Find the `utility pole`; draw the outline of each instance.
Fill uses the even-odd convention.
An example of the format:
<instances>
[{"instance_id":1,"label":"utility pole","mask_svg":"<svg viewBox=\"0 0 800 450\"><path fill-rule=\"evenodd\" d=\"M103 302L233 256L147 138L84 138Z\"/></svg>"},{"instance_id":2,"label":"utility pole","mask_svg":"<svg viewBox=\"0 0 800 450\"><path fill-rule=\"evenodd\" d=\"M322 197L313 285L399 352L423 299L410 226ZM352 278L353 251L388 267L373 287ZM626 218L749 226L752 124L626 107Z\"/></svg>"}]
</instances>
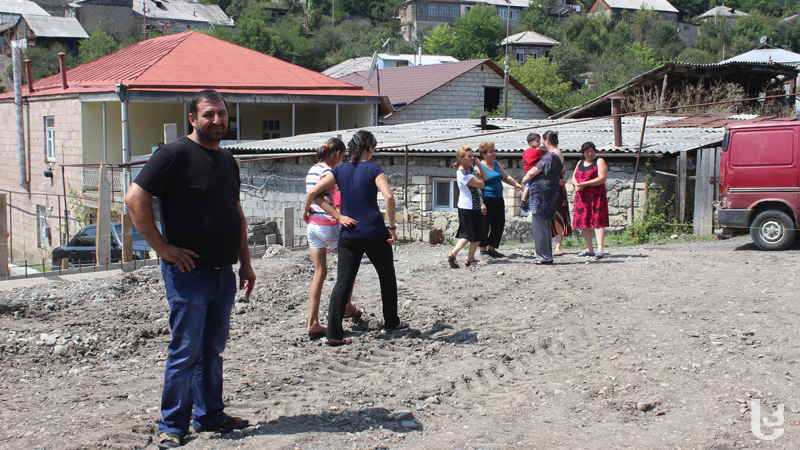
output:
<instances>
[{"instance_id":1,"label":"utility pole","mask_svg":"<svg viewBox=\"0 0 800 450\"><path fill-rule=\"evenodd\" d=\"M506 0L507 2L507 10L506 19L507 25L505 45L504 77L504 100L503 117L506 118L508 117L508 100L509 78L509 70L510 68L508 58L509 60L508 49L509 43L508 39L509 35L510 9L510 0Z\"/></svg>"}]
</instances>

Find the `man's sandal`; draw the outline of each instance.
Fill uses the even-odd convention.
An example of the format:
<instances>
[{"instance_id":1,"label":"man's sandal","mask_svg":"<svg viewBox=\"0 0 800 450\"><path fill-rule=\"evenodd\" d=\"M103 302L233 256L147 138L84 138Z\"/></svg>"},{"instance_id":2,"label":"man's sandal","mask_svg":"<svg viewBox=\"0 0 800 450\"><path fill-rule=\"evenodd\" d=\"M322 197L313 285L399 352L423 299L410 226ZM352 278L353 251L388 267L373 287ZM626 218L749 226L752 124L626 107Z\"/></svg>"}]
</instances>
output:
<instances>
[{"instance_id":1,"label":"man's sandal","mask_svg":"<svg viewBox=\"0 0 800 450\"><path fill-rule=\"evenodd\" d=\"M176 433L172 432L166 432L158 434L156 444L158 448L163 449L169 449L176 448L182 445L180 436Z\"/></svg>"}]
</instances>

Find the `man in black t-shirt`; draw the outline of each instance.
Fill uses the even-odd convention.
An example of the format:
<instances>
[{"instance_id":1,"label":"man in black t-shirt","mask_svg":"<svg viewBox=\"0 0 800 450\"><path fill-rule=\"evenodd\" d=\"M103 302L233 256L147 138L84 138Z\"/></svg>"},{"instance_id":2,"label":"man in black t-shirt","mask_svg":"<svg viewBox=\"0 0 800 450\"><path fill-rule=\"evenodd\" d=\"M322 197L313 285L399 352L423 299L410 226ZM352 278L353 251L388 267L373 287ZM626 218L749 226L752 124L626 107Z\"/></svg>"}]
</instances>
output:
<instances>
[{"instance_id":1,"label":"man in black t-shirt","mask_svg":"<svg viewBox=\"0 0 800 450\"><path fill-rule=\"evenodd\" d=\"M170 310L169 321L172 334L166 366L157 444L159 448L179 447L188 433L190 420L195 431L225 431L247 427L249 423L245 420L225 414L222 398L222 354L229 335L230 316L236 291L236 279L232 265L239 261L240 288L250 296L255 280L247 243L246 224L239 200L240 179L238 166L231 153L218 147L229 126L226 105L220 93L207 89L195 95L190 104L189 120L194 128L191 134L160 148L155 152L132 184L125 197L134 224L144 238L162 258L162 271ZM162 232L156 227L150 201L155 195L160 199Z\"/></svg>"}]
</instances>

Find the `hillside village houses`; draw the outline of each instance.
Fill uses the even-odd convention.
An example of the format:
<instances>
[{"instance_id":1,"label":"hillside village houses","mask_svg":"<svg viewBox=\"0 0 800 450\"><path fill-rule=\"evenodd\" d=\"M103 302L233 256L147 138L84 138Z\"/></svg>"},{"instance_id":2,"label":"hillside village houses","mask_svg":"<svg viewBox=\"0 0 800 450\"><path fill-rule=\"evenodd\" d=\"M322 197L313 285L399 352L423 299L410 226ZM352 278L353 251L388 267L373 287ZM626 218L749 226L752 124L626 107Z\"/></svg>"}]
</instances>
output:
<instances>
[{"instance_id":1,"label":"hillside village houses","mask_svg":"<svg viewBox=\"0 0 800 450\"><path fill-rule=\"evenodd\" d=\"M202 89L215 88L226 96L231 124L228 139L232 141L270 139L315 132L334 132L339 129L377 124L378 96L363 89L280 60L197 32L188 32L151 39L23 87L21 113L17 114L13 92L0 94L0 155L5 163L0 170L0 191L8 194L10 238L13 260L49 258L51 249L64 243L67 225L71 234L77 231L75 221L66 222L64 198L80 198L90 210L96 205L99 163L117 165L139 156L147 156L160 145L190 132L187 121L188 102L193 94ZM112 173L114 196L118 202L129 181L118 168ZM21 117L22 129L17 128L17 117Z\"/></svg>"},{"instance_id":2,"label":"hillside village houses","mask_svg":"<svg viewBox=\"0 0 800 450\"><path fill-rule=\"evenodd\" d=\"M677 23L679 10L666 0L596 0L587 12L590 14L604 13L609 14L615 17L619 17L623 11L634 12L642 8L649 9L654 11L665 20Z\"/></svg>"},{"instance_id":3,"label":"hillside village houses","mask_svg":"<svg viewBox=\"0 0 800 450\"><path fill-rule=\"evenodd\" d=\"M749 15L747 13L724 5L724 2L722 5L714 7L700 15L699 17L705 21L710 20L720 21L724 20L730 26L734 26L740 17Z\"/></svg>"},{"instance_id":4,"label":"hillside village houses","mask_svg":"<svg viewBox=\"0 0 800 450\"><path fill-rule=\"evenodd\" d=\"M533 31L525 31L507 37L502 41L501 45L508 48L507 53L521 64L525 64L528 58L537 59L541 57L549 57L552 48L562 43Z\"/></svg>"},{"instance_id":5,"label":"hillside village houses","mask_svg":"<svg viewBox=\"0 0 800 450\"><path fill-rule=\"evenodd\" d=\"M102 26L115 37L142 36L145 31L145 26L149 30L156 30L164 34L168 34L193 30L210 30L219 25L232 30L235 24L217 4L178 0L76 0L65 5L65 17L75 17L89 34L98 26Z\"/></svg>"}]
</instances>

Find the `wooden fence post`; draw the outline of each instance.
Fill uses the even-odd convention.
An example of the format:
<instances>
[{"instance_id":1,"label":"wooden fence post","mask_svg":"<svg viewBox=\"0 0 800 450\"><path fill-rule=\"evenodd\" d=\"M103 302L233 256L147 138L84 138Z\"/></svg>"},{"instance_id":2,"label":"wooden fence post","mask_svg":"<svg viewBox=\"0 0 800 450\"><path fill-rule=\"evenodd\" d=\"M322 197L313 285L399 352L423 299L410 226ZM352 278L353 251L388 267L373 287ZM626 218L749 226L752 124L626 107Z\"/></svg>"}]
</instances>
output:
<instances>
[{"instance_id":1,"label":"wooden fence post","mask_svg":"<svg viewBox=\"0 0 800 450\"><path fill-rule=\"evenodd\" d=\"M7 198L6 194L0 194L0 276L6 277L9 276L9 269L8 265L9 261L9 252L8 239L9 235L8 230L8 211Z\"/></svg>"},{"instance_id":2,"label":"wooden fence post","mask_svg":"<svg viewBox=\"0 0 800 450\"><path fill-rule=\"evenodd\" d=\"M101 164L99 172L98 203L98 210L96 230L96 259L95 257L96 264L101 264L111 257L111 239L110 210L110 204L111 186L109 182L108 167Z\"/></svg>"}]
</instances>

